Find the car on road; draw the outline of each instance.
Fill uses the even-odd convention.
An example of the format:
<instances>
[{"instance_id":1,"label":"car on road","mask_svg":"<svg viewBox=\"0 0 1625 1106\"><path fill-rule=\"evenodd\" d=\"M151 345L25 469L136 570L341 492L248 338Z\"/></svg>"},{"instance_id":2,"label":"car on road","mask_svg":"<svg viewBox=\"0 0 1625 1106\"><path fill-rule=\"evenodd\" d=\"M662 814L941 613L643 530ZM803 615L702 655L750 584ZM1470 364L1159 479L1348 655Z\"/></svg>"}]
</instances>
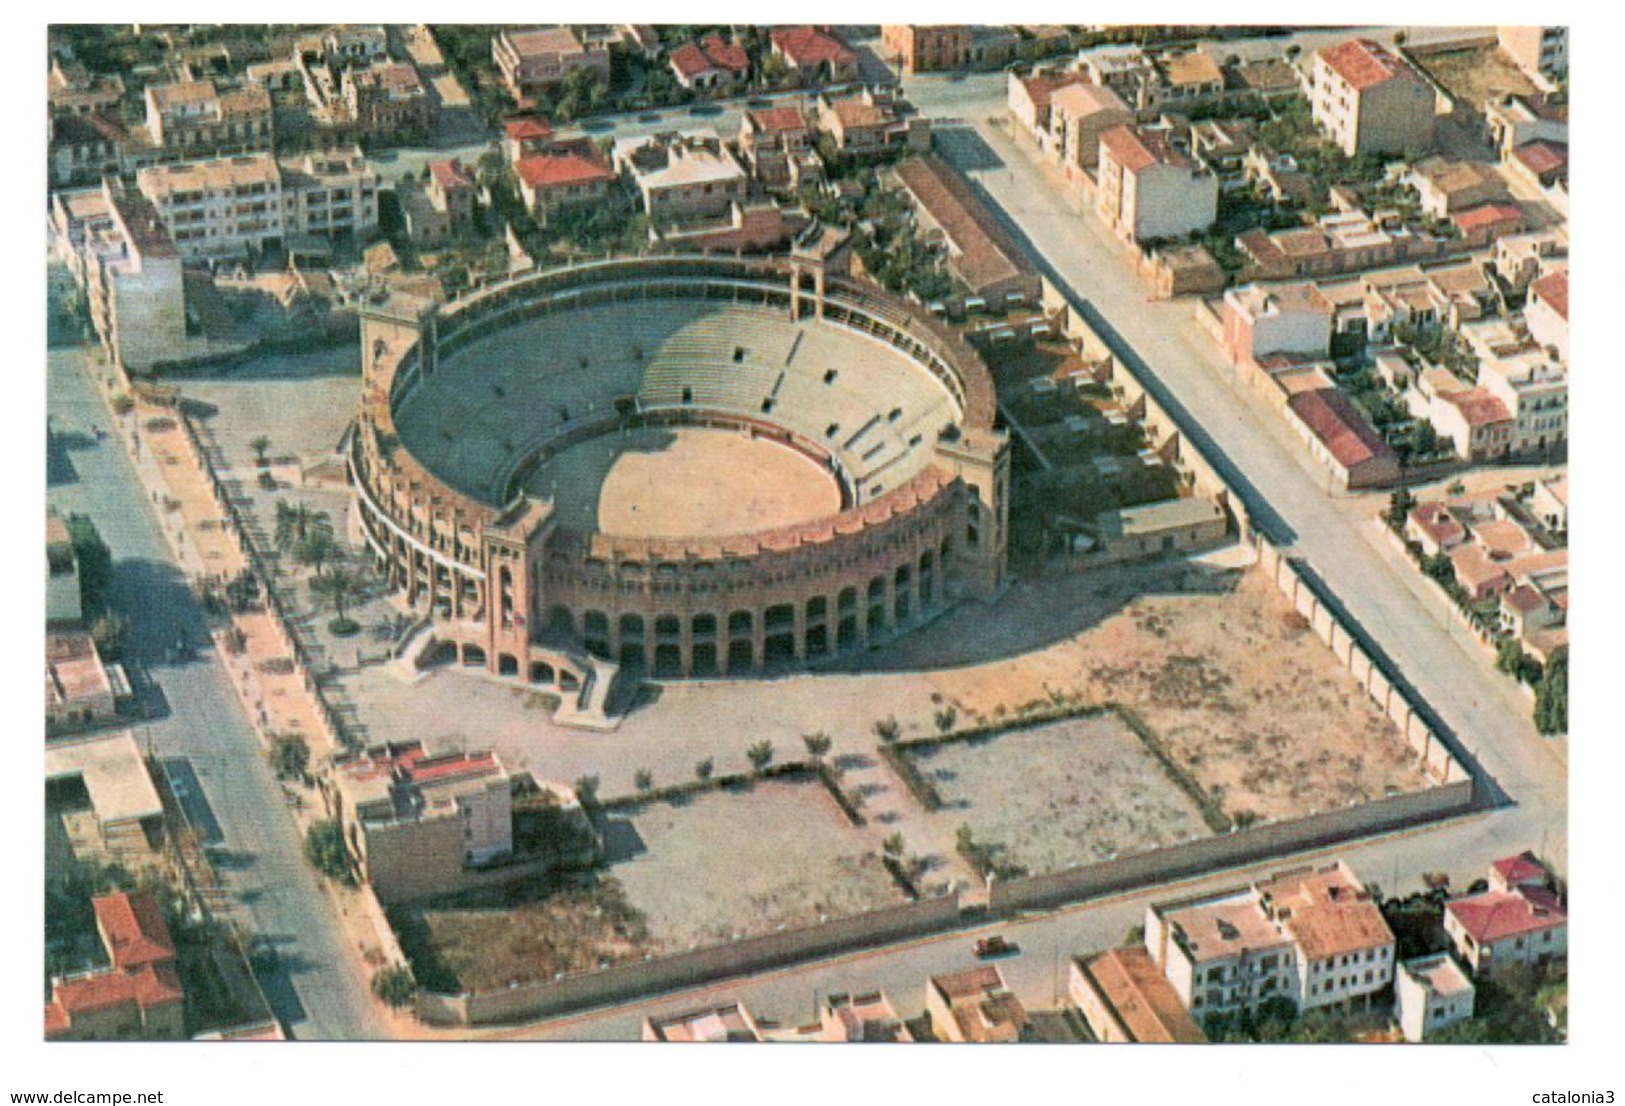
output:
<instances>
[{"instance_id":1,"label":"car on road","mask_svg":"<svg viewBox=\"0 0 1625 1106\"><path fill-rule=\"evenodd\" d=\"M765 98L754 98L747 101L746 106L752 110L762 110L771 108L774 104L773 100Z\"/></svg>"},{"instance_id":2,"label":"car on road","mask_svg":"<svg viewBox=\"0 0 1625 1106\"><path fill-rule=\"evenodd\" d=\"M657 112L645 112L638 116L639 123L657 123L662 121L663 117L661 113Z\"/></svg>"},{"instance_id":3,"label":"car on road","mask_svg":"<svg viewBox=\"0 0 1625 1106\"><path fill-rule=\"evenodd\" d=\"M1010 942L1002 934L976 940L975 949L975 955L980 959L985 959L1017 954L1019 950L1018 946Z\"/></svg>"},{"instance_id":4,"label":"car on road","mask_svg":"<svg viewBox=\"0 0 1625 1106\"><path fill-rule=\"evenodd\" d=\"M717 104L707 103L692 105L689 110L689 115L702 116L714 116L723 114L723 108Z\"/></svg>"}]
</instances>

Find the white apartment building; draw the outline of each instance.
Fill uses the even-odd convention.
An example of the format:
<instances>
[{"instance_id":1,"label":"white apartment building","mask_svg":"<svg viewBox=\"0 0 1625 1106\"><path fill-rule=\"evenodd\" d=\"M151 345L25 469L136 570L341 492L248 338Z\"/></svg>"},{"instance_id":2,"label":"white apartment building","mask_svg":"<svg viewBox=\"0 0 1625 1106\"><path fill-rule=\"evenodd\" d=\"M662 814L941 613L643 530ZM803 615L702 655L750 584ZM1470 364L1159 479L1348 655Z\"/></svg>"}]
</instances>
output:
<instances>
[{"instance_id":1,"label":"white apartment building","mask_svg":"<svg viewBox=\"0 0 1625 1106\"><path fill-rule=\"evenodd\" d=\"M1397 1018L1406 1040L1418 1044L1443 1029L1471 1017L1474 1010L1476 990L1472 982L1447 952L1404 961L1395 977L1395 1001Z\"/></svg>"},{"instance_id":2,"label":"white apartment building","mask_svg":"<svg viewBox=\"0 0 1625 1106\"><path fill-rule=\"evenodd\" d=\"M1566 76L1568 67L1568 27L1523 26L1519 27L1497 27L1499 49L1539 87L1546 89L1554 88L1554 82Z\"/></svg>"},{"instance_id":3,"label":"white apartment building","mask_svg":"<svg viewBox=\"0 0 1625 1106\"><path fill-rule=\"evenodd\" d=\"M1497 318L1466 324L1459 331L1479 361L1477 384L1501 401L1513 419L1513 432L1508 448L1513 455L1537 453L1561 446L1567 441L1568 375L1566 367L1554 360L1518 321Z\"/></svg>"},{"instance_id":4,"label":"white apartment building","mask_svg":"<svg viewBox=\"0 0 1625 1106\"><path fill-rule=\"evenodd\" d=\"M188 258L207 259L236 256L282 245L293 235L365 234L377 227L377 178L357 149L308 154L279 160L267 152L156 166L142 170L137 177L138 188L156 210L181 253Z\"/></svg>"},{"instance_id":5,"label":"white apartment building","mask_svg":"<svg viewBox=\"0 0 1625 1106\"><path fill-rule=\"evenodd\" d=\"M645 213L658 220L710 217L728 212L736 201L744 201L748 187L748 175L714 131L697 130L671 134L617 139L611 151L615 171L630 176L640 195Z\"/></svg>"},{"instance_id":6,"label":"white apartment building","mask_svg":"<svg viewBox=\"0 0 1625 1106\"><path fill-rule=\"evenodd\" d=\"M1318 868L1305 867L1277 875L1254 888L1267 915L1293 938L1295 946L1299 1004L1302 1010L1364 1006L1393 983L1396 942L1378 906L1344 861Z\"/></svg>"},{"instance_id":7,"label":"white apartment building","mask_svg":"<svg viewBox=\"0 0 1625 1106\"><path fill-rule=\"evenodd\" d=\"M1117 125L1100 133L1096 198L1096 211L1110 228L1137 243L1160 238L1178 237L1210 227L1216 219L1219 179L1170 142L1166 132Z\"/></svg>"}]
</instances>

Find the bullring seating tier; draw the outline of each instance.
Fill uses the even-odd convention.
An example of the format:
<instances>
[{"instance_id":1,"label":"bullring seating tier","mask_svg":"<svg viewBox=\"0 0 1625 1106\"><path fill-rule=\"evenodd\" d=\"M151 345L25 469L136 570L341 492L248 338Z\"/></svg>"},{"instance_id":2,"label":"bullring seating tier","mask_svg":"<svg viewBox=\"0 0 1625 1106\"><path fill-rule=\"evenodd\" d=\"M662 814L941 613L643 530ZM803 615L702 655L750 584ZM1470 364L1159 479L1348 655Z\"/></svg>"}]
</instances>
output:
<instances>
[{"instance_id":1,"label":"bullring seating tier","mask_svg":"<svg viewBox=\"0 0 1625 1106\"><path fill-rule=\"evenodd\" d=\"M858 492L859 503L907 482L929 463L936 432L960 416L953 398L944 385L890 344L831 321L793 321L778 311L760 307L679 300L650 300L636 306L596 306L536 318L493 333L452 353L400 403L392 419L402 444L451 488L488 505L504 501L506 475L538 446L582 420L608 415L616 398L635 394L640 408L710 410L776 424L819 444L834 457ZM885 485L870 483L885 468Z\"/></svg>"}]
</instances>

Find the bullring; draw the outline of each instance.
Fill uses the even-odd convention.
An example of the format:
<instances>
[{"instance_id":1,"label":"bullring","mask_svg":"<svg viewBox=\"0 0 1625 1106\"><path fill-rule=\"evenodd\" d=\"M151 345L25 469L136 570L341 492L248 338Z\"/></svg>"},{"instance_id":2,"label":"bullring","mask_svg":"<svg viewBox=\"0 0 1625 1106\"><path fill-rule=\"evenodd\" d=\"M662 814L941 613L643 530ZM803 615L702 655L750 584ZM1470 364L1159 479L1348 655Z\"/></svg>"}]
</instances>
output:
<instances>
[{"instance_id":1,"label":"bullring","mask_svg":"<svg viewBox=\"0 0 1625 1106\"><path fill-rule=\"evenodd\" d=\"M846 244L816 228L788 258L619 258L523 275L438 305L393 294L363 306L363 403L348 447L362 530L381 568L430 619L437 648L500 676L569 693L582 716L599 716L618 670L663 677L759 675L877 646L964 597L991 598L1004 586L1009 462L988 372L978 353L949 328L847 273Z\"/></svg>"}]
</instances>

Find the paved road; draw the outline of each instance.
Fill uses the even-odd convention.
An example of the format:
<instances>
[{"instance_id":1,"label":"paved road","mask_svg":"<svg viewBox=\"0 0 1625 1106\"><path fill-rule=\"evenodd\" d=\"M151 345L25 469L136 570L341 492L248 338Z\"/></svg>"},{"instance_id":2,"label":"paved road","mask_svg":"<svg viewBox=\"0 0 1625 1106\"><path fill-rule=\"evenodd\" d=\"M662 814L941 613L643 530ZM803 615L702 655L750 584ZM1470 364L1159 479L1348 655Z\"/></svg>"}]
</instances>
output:
<instances>
[{"instance_id":1,"label":"paved road","mask_svg":"<svg viewBox=\"0 0 1625 1106\"><path fill-rule=\"evenodd\" d=\"M52 427L78 447L57 453L51 468L48 502L63 512L80 511L92 516L115 562L114 604L133 624L133 652L153 676L170 713L137 730L143 742L150 736L161 760L195 776L201 787L202 823L218 825L221 876L257 932L274 941L282 966L264 982L275 1011L293 1037L320 1039L366 1039L386 1037L355 959L342 945L333 908L301 857L301 842L222 665L206 653L187 664L164 664L165 650L182 635L194 642L208 640L204 619L173 559L130 459L111 437L96 445L91 427L109 428L111 420L77 349L56 349L48 358L48 409ZM199 800L190 800L189 813L198 810Z\"/></svg>"}]
</instances>

